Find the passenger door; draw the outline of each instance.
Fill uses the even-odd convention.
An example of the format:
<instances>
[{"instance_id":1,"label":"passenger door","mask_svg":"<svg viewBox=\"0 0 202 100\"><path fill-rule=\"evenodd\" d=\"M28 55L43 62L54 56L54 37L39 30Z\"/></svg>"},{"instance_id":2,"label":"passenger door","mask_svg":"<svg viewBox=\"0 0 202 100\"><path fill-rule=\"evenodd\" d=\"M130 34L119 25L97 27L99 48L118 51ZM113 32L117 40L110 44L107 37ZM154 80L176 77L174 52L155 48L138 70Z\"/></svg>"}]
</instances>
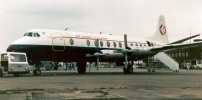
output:
<instances>
[{"instance_id":1,"label":"passenger door","mask_svg":"<svg viewBox=\"0 0 202 100\"><path fill-rule=\"evenodd\" d=\"M55 51L64 51L65 49L65 41L63 35L60 33L51 33L50 36L51 34L52 44L52 50Z\"/></svg>"}]
</instances>

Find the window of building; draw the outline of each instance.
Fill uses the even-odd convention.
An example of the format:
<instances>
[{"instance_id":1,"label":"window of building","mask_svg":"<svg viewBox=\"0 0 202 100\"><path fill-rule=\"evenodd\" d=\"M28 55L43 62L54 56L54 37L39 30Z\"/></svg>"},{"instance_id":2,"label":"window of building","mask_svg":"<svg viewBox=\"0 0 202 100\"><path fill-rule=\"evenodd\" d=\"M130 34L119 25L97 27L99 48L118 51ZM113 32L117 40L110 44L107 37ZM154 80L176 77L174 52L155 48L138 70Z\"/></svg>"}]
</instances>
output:
<instances>
[{"instance_id":1,"label":"window of building","mask_svg":"<svg viewBox=\"0 0 202 100\"><path fill-rule=\"evenodd\" d=\"M202 57L202 51L201 53L201 59Z\"/></svg>"},{"instance_id":2,"label":"window of building","mask_svg":"<svg viewBox=\"0 0 202 100\"><path fill-rule=\"evenodd\" d=\"M202 50L202 43L200 46Z\"/></svg>"},{"instance_id":3,"label":"window of building","mask_svg":"<svg viewBox=\"0 0 202 100\"><path fill-rule=\"evenodd\" d=\"M182 57L185 57L185 52L182 52Z\"/></svg>"},{"instance_id":4,"label":"window of building","mask_svg":"<svg viewBox=\"0 0 202 100\"><path fill-rule=\"evenodd\" d=\"M188 57L188 52L186 52L186 57Z\"/></svg>"},{"instance_id":5,"label":"window of building","mask_svg":"<svg viewBox=\"0 0 202 100\"><path fill-rule=\"evenodd\" d=\"M178 57L178 53L176 51L175 56L176 57Z\"/></svg>"},{"instance_id":6,"label":"window of building","mask_svg":"<svg viewBox=\"0 0 202 100\"><path fill-rule=\"evenodd\" d=\"M179 57L181 57L181 52L179 52Z\"/></svg>"},{"instance_id":7,"label":"window of building","mask_svg":"<svg viewBox=\"0 0 202 100\"><path fill-rule=\"evenodd\" d=\"M174 53L172 53L172 57L174 57Z\"/></svg>"}]
</instances>

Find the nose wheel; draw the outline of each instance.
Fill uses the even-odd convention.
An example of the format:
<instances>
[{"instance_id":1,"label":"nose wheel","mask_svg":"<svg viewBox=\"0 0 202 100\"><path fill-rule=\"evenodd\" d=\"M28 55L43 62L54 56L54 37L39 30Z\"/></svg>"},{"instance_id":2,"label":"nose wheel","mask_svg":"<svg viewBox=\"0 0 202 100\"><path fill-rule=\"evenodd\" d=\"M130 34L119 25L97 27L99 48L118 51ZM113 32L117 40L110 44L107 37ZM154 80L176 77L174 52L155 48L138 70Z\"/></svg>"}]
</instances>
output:
<instances>
[{"instance_id":1,"label":"nose wheel","mask_svg":"<svg viewBox=\"0 0 202 100\"><path fill-rule=\"evenodd\" d=\"M35 69L33 72L34 75L40 75L41 74L41 70L39 69Z\"/></svg>"},{"instance_id":2,"label":"nose wheel","mask_svg":"<svg viewBox=\"0 0 202 100\"><path fill-rule=\"evenodd\" d=\"M127 67L124 66L123 69L124 74L132 74L133 72L133 67L130 65Z\"/></svg>"}]
</instances>

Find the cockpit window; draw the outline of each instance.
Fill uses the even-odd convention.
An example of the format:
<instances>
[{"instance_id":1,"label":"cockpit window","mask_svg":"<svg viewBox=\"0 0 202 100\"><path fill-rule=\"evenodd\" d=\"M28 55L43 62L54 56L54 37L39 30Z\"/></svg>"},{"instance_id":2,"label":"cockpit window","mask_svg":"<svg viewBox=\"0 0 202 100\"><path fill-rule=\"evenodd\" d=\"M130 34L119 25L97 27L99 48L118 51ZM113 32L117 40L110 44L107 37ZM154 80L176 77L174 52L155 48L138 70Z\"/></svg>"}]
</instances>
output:
<instances>
[{"instance_id":1,"label":"cockpit window","mask_svg":"<svg viewBox=\"0 0 202 100\"><path fill-rule=\"evenodd\" d=\"M27 36L28 33L25 33L24 36Z\"/></svg>"},{"instance_id":2,"label":"cockpit window","mask_svg":"<svg viewBox=\"0 0 202 100\"><path fill-rule=\"evenodd\" d=\"M24 36L35 37L40 37L40 35L38 33L28 32L24 34Z\"/></svg>"},{"instance_id":3,"label":"cockpit window","mask_svg":"<svg viewBox=\"0 0 202 100\"><path fill-rule=\"evenodd\" d=\"M36 33L33 33L33 37L36 37Z\"/></svg>"},{"instance_id":4,"label":"cockpit window","mask_svg":"<svg viewBox=\"0 0 202 100\"><path fill-rule=\"evenodd\" d=\"M32 32L30 32L26 35L32 37Z\"/></svg>"},{"instance_id":5,"label":"cockpit window","mask_svg":"<svg viewBox=\"0 0 202 100\"><path fill-rule=\"evenodd\" d=\"M41 36L37 33L36 32L37 37L39 37Z\"/></svg>"}]
</instances>

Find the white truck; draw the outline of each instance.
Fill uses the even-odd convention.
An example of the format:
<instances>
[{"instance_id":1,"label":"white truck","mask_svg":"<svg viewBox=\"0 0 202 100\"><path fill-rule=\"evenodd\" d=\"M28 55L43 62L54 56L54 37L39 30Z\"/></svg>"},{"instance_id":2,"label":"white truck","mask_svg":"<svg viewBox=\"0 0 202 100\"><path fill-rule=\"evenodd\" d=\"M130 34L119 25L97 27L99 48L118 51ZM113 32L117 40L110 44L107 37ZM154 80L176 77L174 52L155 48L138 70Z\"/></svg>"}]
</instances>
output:
<instances>
[{"instance_id":1,"label":"white truck","mask_svg":"<svg viewBox=\"0 0 202 100\"><path fill-rule=\"evenodd\" d=\"M21 74L26 74L30 72L29 69L29 64L27 60L26 53L9 52L8 52L4 52L6 53L1 53L1 58L0 56L1 60L0 73L0 77L1 77L5 74L12 74L16 77L17 77Z\"/></svg>"}]
</instances>

